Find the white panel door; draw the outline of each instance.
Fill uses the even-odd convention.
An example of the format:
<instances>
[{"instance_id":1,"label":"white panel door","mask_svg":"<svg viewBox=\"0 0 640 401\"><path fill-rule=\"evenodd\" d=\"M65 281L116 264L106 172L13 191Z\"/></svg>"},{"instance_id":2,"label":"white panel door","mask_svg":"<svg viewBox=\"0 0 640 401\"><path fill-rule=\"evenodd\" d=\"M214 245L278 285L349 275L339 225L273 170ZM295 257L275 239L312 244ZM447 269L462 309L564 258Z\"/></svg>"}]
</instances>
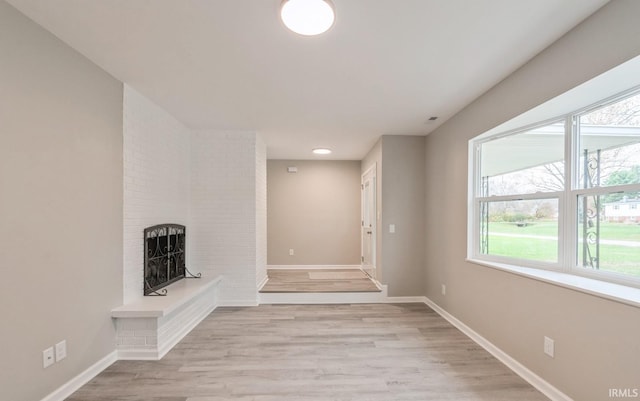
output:
<instances>
[{"instance_id":1,"label":"white panel door","mask_svg":"<svg viewBox=\"0 0 640 401\"><path fill-rule=\"evenodd\" d=\"M376 167L374 164L362 177L362 217L361 221L362 245L362 269L373 278L376 278L376 184Z\"/></svg>"}]
</instances>

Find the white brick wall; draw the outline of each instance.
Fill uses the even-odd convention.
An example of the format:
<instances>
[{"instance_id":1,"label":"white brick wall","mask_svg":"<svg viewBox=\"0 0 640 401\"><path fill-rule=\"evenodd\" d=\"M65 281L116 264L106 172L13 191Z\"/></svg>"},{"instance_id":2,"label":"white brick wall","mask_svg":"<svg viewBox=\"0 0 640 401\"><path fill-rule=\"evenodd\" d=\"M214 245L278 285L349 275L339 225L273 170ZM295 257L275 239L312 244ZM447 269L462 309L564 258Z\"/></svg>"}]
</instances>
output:
<instances>
[{"instance_id":1,"label":"white brick wall","mask_svg":"<svg viewBox=\"0 0 640 401\"><path fill-rule=\"evenodd\" d=\"M257 303L256 278L257 252L256 241L257 235L256 220L256 144L257 138L255 133L199 131L191 134L191 216L190 223L191 259L193 268L197 271L215 276L223 275L224 279L219 298L220 305L244 305Z\"/></svg>"},{"instance_id":2,"label":"white brick wall","mask_svg":"<svg viewBox=\"0 0 640 401\"><path fill-rule=\"evenodd\" d=\"M215 291L209 291L199 296L183 307L169 316L164 316L158 320L158 324L157 339L160 346L160 352L163 353L167 351L167 347L171 347L182 337L186 327L194 327L214 310L217 305L217 293Z\"/></svg>"},{"instance_id":3,"label":"white brick wall","mask_svg":"<svg viewBox=\"0 0 640 401\"><path fill-rule=\"evenodd\" d=\"M123 304L131 304L143 297L143 228L162 223L179 223L187 226L187 265L193 273L202 272L204 277L224 276L220 287L199 296L167 316L160 318L116 318L118 352L121 359L158 359L217 305L242 305L257 304L257 286L266 276L266 145L255 133L239 132L193 132L162 109L125 84L123 125L124 145L124 219Z\"/></svg>"},{"instance_id":4,"label":"white brick wall","mask_svg":"<svg viewBox=\"0 0 640 401\"><path fill-rule=\"evenodd\" d=\"M116 340L118 349L155 349L157 342L157 319L151 318L138 318L134 319L116 319L116 328L117 336Z\"/></svg>"},{"instance_id":5,"label":"white brick wall","mask_svg":"<svg viewBox=\"0 0 640 401\"><path fill-rule=\"evenodd\" d=\"M187 243L191 234L188 224L190 188L189 187L189 156L190 130L162 109L125 84L124 89L123 137L124 143L124 221L123 303L129 303L143 296L143 228L162 223L174 223L187 225ZM189 249L187 249L187 266L189 262Z\"/></svg>"},{"instance_id":6,"label":"white brick wall","mask_svg":"<svg viewBox=\"0 0 640 401\"><path fill-rule=\"evenodd\" d=\"M123 133L124 137L124 232L123 303L128 304L143 296L143 228L162 223L176 223L187 225L187 266L192 272L214 277L221 275L225 277L219 296L221 304L254 304L258 301L256 287L266 276L266 145L254 132L192 131L159 107L125 84Z\"/></svg>"},{"instance_id":7,"label":"white brick wall","mask_svg":"<svg viewBox=\"0 0 640 401\"><path fill-rule=\"evenodd\" d=\"M256 273L256 283L259 287L266 280L267 276L266 266L267 264L267 155L266 146L259 134L256 139L255 175L256 179Z\"/></svg>"},{"instance_id":8,"label":"white brick wall","mask_svg":"<svg viewBox=\"0 0 640 401\"><path fill-rule=\"evenodd\" d=\"M161 358L216 308L219 281L209 281L205 283L203 278L203 286L190 288L193 292L193 296L184 303L162 316L157 316L153 306L154 299L147 298L138 303L139 310L134 312L130 309L125 312L120 310L118 317L114 318L116 329L116 345L119 359L134 360L157 360ZM183 302L183 297L179 295L171 301L171 293L161 301ZM132 316L123 316L127 311ZM182 295L187 294L186 290Z\"/></svg>"}]
</instances>

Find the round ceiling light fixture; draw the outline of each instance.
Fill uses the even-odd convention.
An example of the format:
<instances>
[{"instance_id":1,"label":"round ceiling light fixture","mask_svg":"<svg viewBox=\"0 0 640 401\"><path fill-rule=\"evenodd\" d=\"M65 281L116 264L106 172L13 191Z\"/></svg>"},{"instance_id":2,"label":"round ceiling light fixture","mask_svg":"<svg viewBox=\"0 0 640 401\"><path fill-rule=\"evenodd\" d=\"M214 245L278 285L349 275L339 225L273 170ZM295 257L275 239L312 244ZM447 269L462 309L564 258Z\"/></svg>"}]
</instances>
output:
<instances>
[{"instance_id":1,"label":"round ceiling light fixture","mask_svg":"<svg viewBox=\"0 0 640 401\"><path fill-rule=\"evenodd\" d=\"M335 19L335 12L331 0L283 0L281 4L280 13L281 18L285 26L292 31L299 34L307 36L319 35L325 32L333 26Z\"/></svg>"},{"instance_id":2,"label":"round ceiling light fixture","mask_svg":"<svg viewBox=\"0 0 640 401\"><path fill-rule=\"evenodd\" d=\"M319 155L327 155L332 153L332 151L330 149L326 148L316 148L312 150L313 153Z\"/></svg>"}]
</instances>

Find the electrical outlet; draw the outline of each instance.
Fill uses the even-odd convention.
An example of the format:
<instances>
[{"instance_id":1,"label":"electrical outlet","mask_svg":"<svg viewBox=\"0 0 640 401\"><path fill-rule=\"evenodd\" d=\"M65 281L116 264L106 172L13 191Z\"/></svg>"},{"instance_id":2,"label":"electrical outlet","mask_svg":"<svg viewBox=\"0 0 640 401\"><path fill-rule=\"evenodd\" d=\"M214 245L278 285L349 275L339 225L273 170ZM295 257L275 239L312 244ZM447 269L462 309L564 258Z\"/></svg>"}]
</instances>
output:
<instances>
[{"instance_id":1,"label":"electrical outlet","mask_svg":"<svg viewBox=\"0 0 640 401\"><path fill-rule=\"evenodd\" d=\"M55 345L55 361L58 362L66 358L67 355L66 340L63 340Z\"/></svg>"},{"instance_id":2,"label":"electrical outlet","mask_svg":"<svg viewBox=\"0 0 640 401\"><path fill-rule=\"evenodd\" d=\"M446 295L446 286L447 285L443 284L441 286L441 291L442 295Z\"/></svg>"},{"instance_id":3,"label":"electrical outlet","mask_svg":"<svg viewBox=\"0 0 640 401\"><path fill-rule=\"evenodd\" d=\"M553 358L554 356L554 340L546 336L544 338L544 353Z\"/></svg>"},{"instance_id":4,"label":"electrical outlet","mask_svg":"<svg viewBox=\"0 0 640 401\"><path fill-rule=\"evenodd\" d=\"M53 347L49 347L42 352L43 360L43 368L47 368L53 364L55 362L54 357L54 351Z\"/></svg>"},{"instance_id":5,"label":"electrical outlet","mask_svg":"<svg viewBox=\"0 0 640 401\"><path fill-rule=\"evenodd\" d=\"M292 256L294 255L294 249L289 249L289 255Z\"/></svg>"}]
</instances>

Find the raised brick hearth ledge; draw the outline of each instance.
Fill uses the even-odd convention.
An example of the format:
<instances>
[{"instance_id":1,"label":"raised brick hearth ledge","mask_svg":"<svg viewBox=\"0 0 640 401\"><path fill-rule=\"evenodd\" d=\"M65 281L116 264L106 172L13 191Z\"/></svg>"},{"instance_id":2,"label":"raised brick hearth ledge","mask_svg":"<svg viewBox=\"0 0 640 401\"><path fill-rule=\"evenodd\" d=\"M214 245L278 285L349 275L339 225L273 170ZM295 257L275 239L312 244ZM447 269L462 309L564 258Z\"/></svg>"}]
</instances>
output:
<instances>
[{"instance_id":1,"label":"raised brick hearth ledge","mask_svg":"<svg viewBox=\"0 0 640 401\"><path fill-rule=\"evenodd\" d=\"M222 277L197 279L183 279L167 287L167 296L148 296L112 310L112 317L115 322L117 334L117 347L119 359L140 360L156 360L160 359L201 321L217 307L218 286Z\"/></svg>"}]
</instances>

